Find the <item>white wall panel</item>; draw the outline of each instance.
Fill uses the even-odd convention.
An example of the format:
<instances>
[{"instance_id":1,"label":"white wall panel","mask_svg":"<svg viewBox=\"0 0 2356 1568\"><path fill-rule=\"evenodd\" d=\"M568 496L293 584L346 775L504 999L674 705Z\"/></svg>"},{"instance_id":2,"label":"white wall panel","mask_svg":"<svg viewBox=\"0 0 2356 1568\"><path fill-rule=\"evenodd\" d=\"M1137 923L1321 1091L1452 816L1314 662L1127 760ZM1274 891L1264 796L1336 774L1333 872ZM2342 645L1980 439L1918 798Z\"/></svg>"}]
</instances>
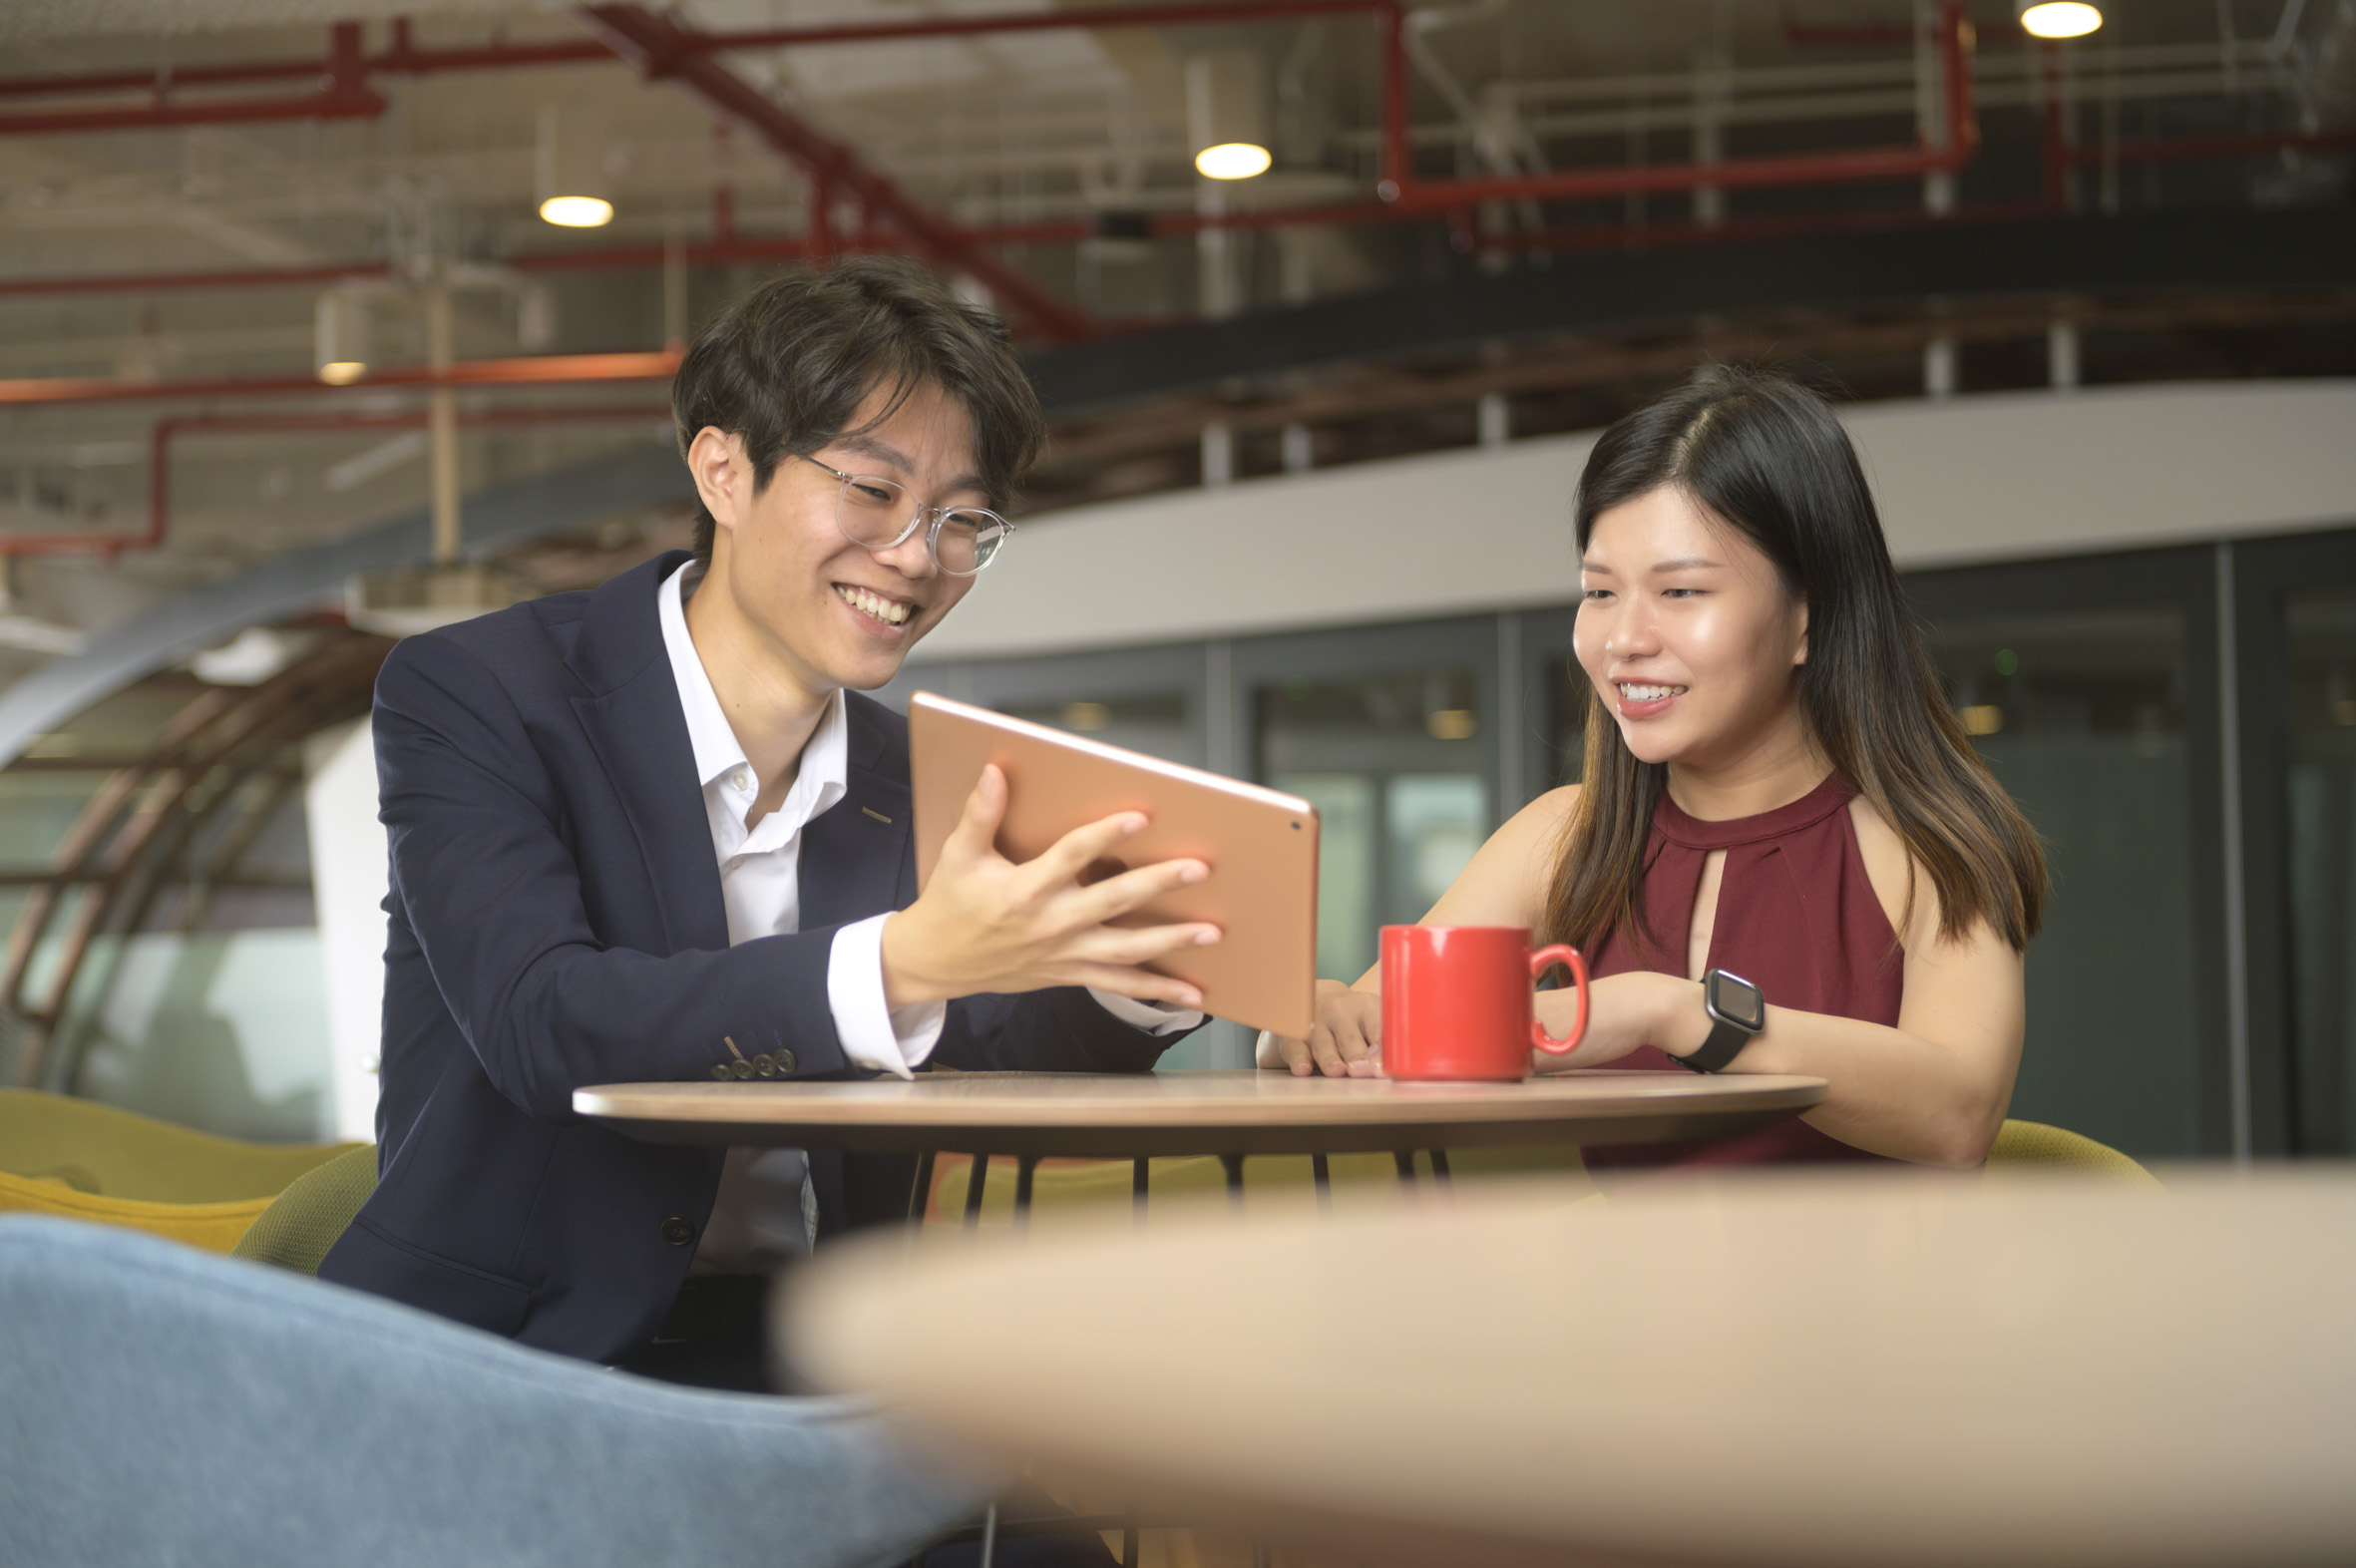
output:
<instances>
[{"instance_id":1,"label":"white wall panel","mask_svg":"<svg viewBox=\"0 0 2356 1568\"><path fill-rule=\"evenodd\" d=\"M1050 514L1023 529L1008 556L915 654L919 662L1223 636L1568 601L1577 593L1569 536L1570 496L1595 435L1585 433L1261 480ZM2356 522L2356 380L2151 386L1862 404L1844 411L1878 494L1894 557L1902 567L2077 553Z\"/></svg>"}]
</instances>

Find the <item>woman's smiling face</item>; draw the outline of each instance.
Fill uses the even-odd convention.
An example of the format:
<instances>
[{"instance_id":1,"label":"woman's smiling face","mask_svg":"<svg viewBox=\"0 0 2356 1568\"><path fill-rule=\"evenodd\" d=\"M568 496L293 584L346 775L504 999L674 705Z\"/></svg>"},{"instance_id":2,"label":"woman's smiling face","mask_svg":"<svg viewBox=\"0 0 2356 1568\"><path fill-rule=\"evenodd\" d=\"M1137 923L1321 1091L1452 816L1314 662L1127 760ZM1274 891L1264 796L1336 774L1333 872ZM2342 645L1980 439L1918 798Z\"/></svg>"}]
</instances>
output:
<instances>
[{"instance_id":1,"label":"woman's smiling face","mask_svg":"<svg viewBox=\"0 0 2356 1568\"><path fill-rule=\"evenodd\" d=\"M1798 726L1796 670L1806 657L1806 605L1783 582L1770 560L1735 528L1716 522L1682 489L1667 486L1605 511L1595 521L1581 562L1583 596L1573 641L1578 658L1637 759L1713 770L1729 766Z\"/></svg>"}]
</instances>

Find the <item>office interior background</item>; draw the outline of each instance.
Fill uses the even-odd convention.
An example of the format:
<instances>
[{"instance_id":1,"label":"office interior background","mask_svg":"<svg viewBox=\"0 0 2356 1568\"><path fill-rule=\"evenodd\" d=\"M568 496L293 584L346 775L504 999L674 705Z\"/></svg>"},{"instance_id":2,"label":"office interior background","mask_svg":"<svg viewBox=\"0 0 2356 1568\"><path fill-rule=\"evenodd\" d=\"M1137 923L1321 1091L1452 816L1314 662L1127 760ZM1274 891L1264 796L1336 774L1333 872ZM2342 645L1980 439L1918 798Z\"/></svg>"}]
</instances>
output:
<instances>
[{"instance_id":1,"label":"office interior background","mask_svg":"<svg viewBox=\"0 0 2356 1568\"><path fill-rule=\"evenodd\" d=\"M2353 0L2138 0L2069 41L2029 36L2009 0L1525 0L1060 4L1053 0L700 0L672 10L472 0L32 0L0 13L0 1075L250 1139L370 1136L384 866L366 724L371 678L395 636L530 595L589 587L689 538L690 495L665 413L666 376L699 324L775 268L879 249L918 253L1013 326L1055 430L1007 554L885 695L923 687L1309 796L1324 813L1320 972L1355 977L1380 923L1414 920L1505 815L1577 772L1584 692L1566 657L1577 594L1569 500L1594 432L1713 358L1782 364L1840 398L1953 704L2049 845L2056 893L2029 962L2029 1036L2013 1114L2075 1128L2143 1158L2346 1156L2356 1134L2356 11ZM1181 1046L1176 1065L1241 1065L1248 1041L1222 1024ZM1197 153L1263 147L1262 173L1212 179Z\"/></svg>"}]
</instances>

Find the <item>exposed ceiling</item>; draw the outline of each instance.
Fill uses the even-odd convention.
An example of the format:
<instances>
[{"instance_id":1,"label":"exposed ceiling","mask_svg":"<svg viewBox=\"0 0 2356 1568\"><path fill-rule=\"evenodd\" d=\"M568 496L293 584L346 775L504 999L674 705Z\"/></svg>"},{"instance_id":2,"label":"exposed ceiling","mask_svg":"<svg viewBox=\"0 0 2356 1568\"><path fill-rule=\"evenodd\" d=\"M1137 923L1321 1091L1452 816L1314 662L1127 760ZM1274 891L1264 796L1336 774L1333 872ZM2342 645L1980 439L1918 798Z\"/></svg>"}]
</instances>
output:
<instances>
[{"instance_id":1,"label":"exposed ceiling","mask_svg":"<svg viewBox=\"0 0 2356 1568\"><path fill-rule=\"evenodd\" d=\"M863 243L923 250L1009 312L1036 349L1216 318L1542 273L1567 280L1594 248L1705 244L1739 272L1747 238L1921 224L1926 196L1967 225L2060 215L2345 206L2356 91L2356 7L2343 0L2161 0L2117 7L2101 35L2061 51L2026 48L2003 5L1979 0L1975 128L1953 177L1826 178L1384 206L1382 8L1220 7L1213 22L739 48L677 57L668 77L623 59L690 35L1054 14L1050 0L707 0L664 14L441 0L20 0L0 10L0 549L9 535L139 534L150 524L155 454L168 449L167 541L109 557L18 549L1 628L0 678L172 594L418 507L428 484L417 385L314 386L314 313L323 290L357 291L373 327L372 366L422 365L426 283L452 289L459 362L658 353L775 264ZM1894 0L1486 1L1402 12L1403 131L1415 181L1657 174L1714 154L1736 166L1907 151L1941 129L1935 8ZM1267 371L1065 413L1034 507L1199 482L1201 426L1237 418L1241 473L1471 441L1483 391L1507 397L1518 431L1595 423L1713 350L1812 356L1865 395L1919 391L1923 341L1959 337L1969 387L2040 380L2050 301L1879 301L1557 329L1412 355ZM2339 286L2247 284L2118 300L2084 291L2094 377L2356 371L2356 274ZM470 491L577 464L660 431L659 361L619 379L470 386L460 394L464 480ZM1276 169L1246 186L1211 188L1191 172L1185 63L1222 48L1252 51L1263 68ZM336 92L313 75L204 82L224 65L328 61L333 22L356 22L365 75L332 115L26 133L25 115L188 113ZM535 136L549 104L594 111L615 216L603 229L557 230L535 214ZM566 584L675 537L676 517L607 518L536 558ZM110 72L140 84L103 92L59 89ZM34 377L117 384L44 396Z\"/></svg>"}]
</instances>

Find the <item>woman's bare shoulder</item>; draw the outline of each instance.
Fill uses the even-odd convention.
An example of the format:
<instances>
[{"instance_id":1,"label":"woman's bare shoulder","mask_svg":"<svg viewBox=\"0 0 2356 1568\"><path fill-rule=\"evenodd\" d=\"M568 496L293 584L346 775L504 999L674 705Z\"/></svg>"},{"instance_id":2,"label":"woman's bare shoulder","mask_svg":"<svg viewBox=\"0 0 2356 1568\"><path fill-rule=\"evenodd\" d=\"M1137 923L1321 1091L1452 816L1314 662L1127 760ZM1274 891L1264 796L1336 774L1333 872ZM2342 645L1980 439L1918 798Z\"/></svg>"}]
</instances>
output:
<instances>
[{"instance_id":1,"label":"woman's bare shoulder","mask_svg":"<svg viewBox=\"0 0 2356 1568\"><path fill-rule=\"evenodd\" d=\"M1938 916L1937 896L1927 877L1919 875L1903 839L1863 794L1851 798L1848 809L1869 881L1893 931L1898 934L1902 946L1912 947L1917 934L1924 930L1923 919L1927 909L1930 919L1928 930L1936 932Z\"/></svg>"}]
</instances>

